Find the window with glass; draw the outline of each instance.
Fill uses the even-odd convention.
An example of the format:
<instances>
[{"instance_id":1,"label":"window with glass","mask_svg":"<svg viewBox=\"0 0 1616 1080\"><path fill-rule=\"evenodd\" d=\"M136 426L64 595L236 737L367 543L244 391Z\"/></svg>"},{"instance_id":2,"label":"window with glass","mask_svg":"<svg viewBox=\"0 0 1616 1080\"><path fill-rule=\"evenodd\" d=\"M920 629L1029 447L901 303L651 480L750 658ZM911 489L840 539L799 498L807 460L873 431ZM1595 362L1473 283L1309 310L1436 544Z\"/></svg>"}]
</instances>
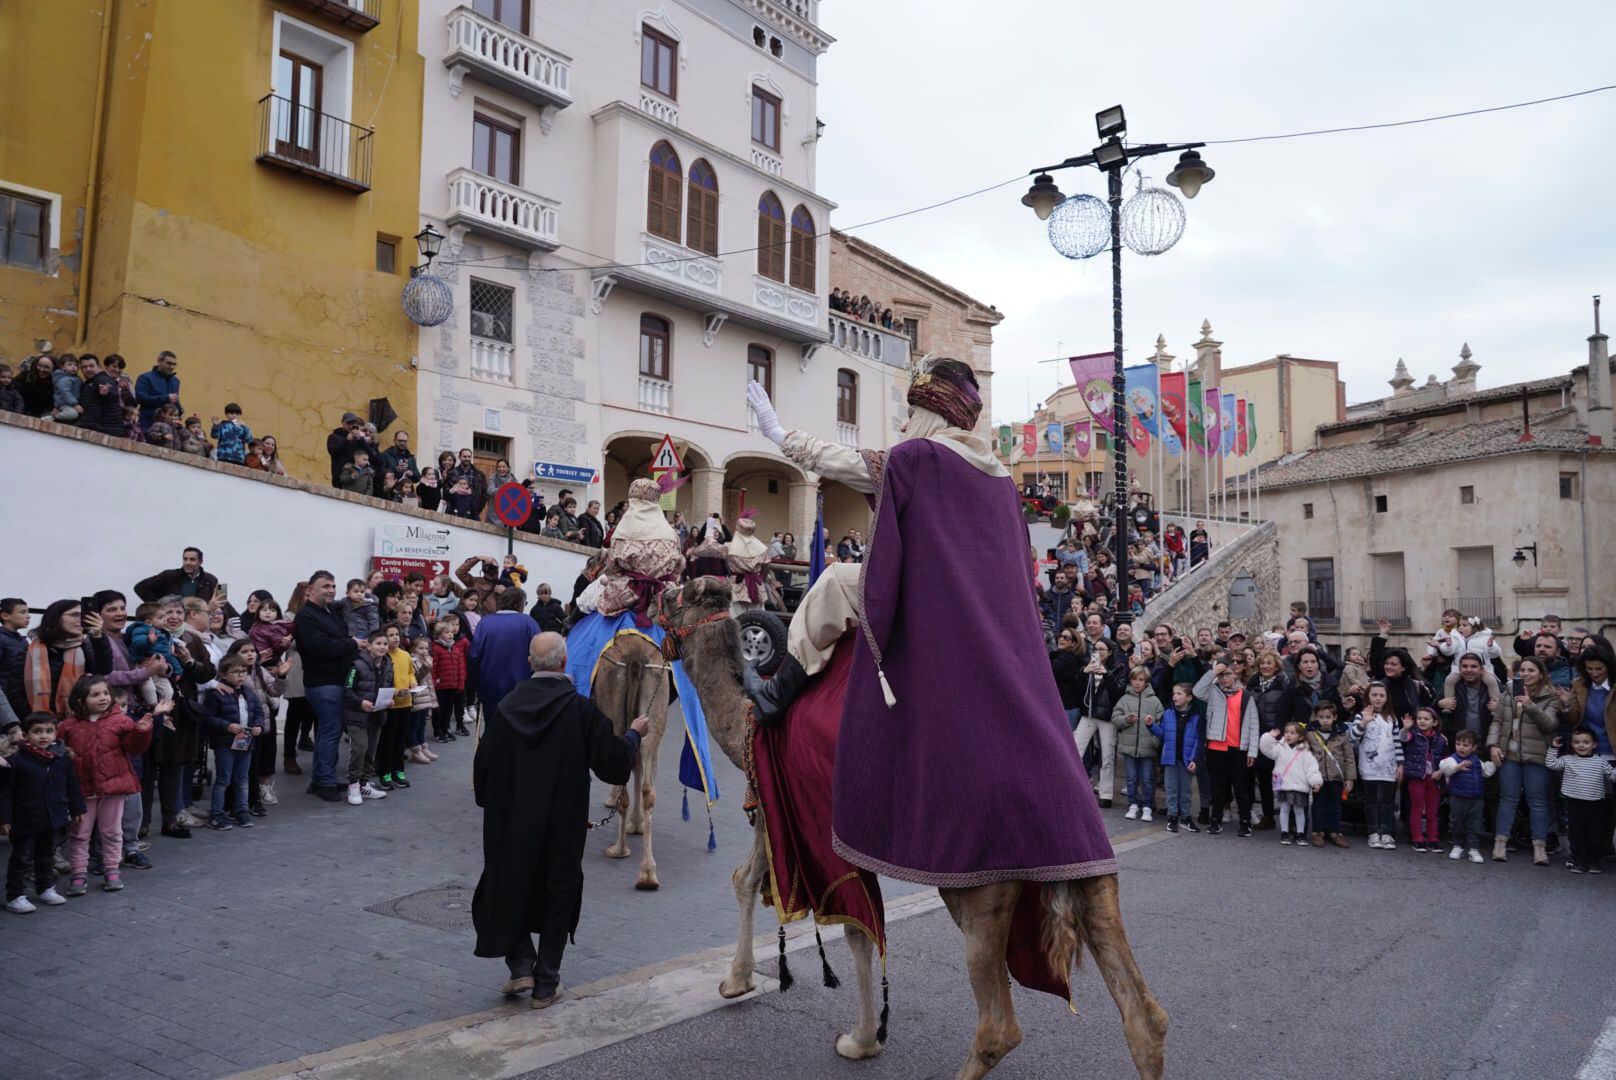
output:
<instances>
[{"instance_id":1,"label":"window with glass","mask_svg":"<svg viewBox=\"0 0 1616 1080\"><path fill-rule=\"evenodd\" d=\"M837 373L837 399L836 410L837 422L857 426L857 405L858 377L856 373L847 369L840 369Z\"/></svg>"},{"instance_id":2,"label":"window with glass","mask_svg":"<svg viewBox=\"0 0 1616 1080\"><path fill-rule=\"evenodd\" d=\"M472 0L471 6L475 12L520 33L527 34L529 26L530 5L528 0Z\"/></svg>"},{"instance_id":3,"label":"window with glass","mask_svg":"<svg viewBox=\"0 0 1616 1080\"><path fill-rule=\"evenodd\" d=\"M682 203L683 174L679 157L666 141L656 143L651 152L649 167L647 232L674 242L680 242L680 222Z\"/></svg>"},{"instance_id":4,"label":"window with glass","mask_svg":"<svg viewBox=\"0 0 1616 1080\"><path fill-rule=\"evenodd\" d=\"M748 379L757 382L772 396L773 392L772 376L773 372L774 356L772 350L759 345L753 344L748 346Z\"/></svg>"},{"instance_id":5,"label":"window with glass","mask_svg":"<svg viewBox=\"0 0 1616 1080\"><path fill-rule=\"evenodd\" d=\"M689 174L688 218L686 233L686 245L692 249L711 255L718 254L718 185L715 172L706 160L700 158L691 167Z\"/></svg>"},{"instance_id":6,"label":"window with glass","mask_svg":"<svg viewBox=\"0 0 1616 1080\"><path fill-rule=\"evenodd\" d=\"M678 44L672 39L648 26L642 25L641 84L671 99L677 99L677 62Z\"/></svg>"},{"instance_id":7,"label":"window with glass","mask_svg":"<svg viewBox=\"0 0 1616 1080\"><path fill-rule=\"evenodd\" d=\"M397 265L398 239L378 234L376 242L376 268L378 272L391 273L396 272Z\"/></svg>"},{"instance_id":8,"label":"window with glass","mask_svg":"<svg viewBox=\"0 0 1616 1080\"><path fill-rule=\"evenodd\" d=\"M487 176L514 186L520 183L520 128L508 121L479 112L474 114L473 168Z\"/></svg>"},{"instance_id":9,"label":"window with glass","mask_svg":"<svg viewBox=\"0 0 1616 1080\"><path fill-rule=\"evenodd\" d=\"M782 203L772 192L765 192L760 199L758 206L758 274L783 283L786 279L786 261L787 251L786 224Z\"/></svg>"},{"instance_id":10,"label":"window with glass","mask_svg":"<svg viewBox=\"0 0 1616 1080\"><path fill-rule=\"evenodd\" d=\"M754 141L778 152L780 147L781 102L779 98L755 86L752 93L752 105L751 136Z\"/></svg>"},{"instance_id":11,"label":"window with glass","mask_svg":"<svg viewBox=\"0 0 1616 1080\"><path fill-rule=\"evenodd\" d=\"M1317 620L1333 621L1337 618L1333 559L1306 559L1308 611Z\"/></svg>"},{"instance_id":12,"label":"window with glass","mask_svg":"<svg viewBox=\"0 0 1616 1080\"><path fill-rule=\"evenodd\" d=\"M49 212L48 204L43 201L0 190L0 263L28 269L43 269L49 242L48 232Z\"/></svg>"},{"instance_id":13,"label":"window with glass","mask_svg":"<svg viewBox=\"0 0 1616 1080\"><path fill-rule=\"evenodd\" d=\"M814 220L806 207L799 205L793 212L791 222L790 283L793 287L807 291L814 291L816 286L816 236Z\"/></svg>"},{"instance_id":14,"label":"window with glass","mask_svg":"<svg viewBox=\"0 0 1616 1080\"><path fill-rule=\"evenodd\" d=\"M670 380L670 348L671 328L666 319L648 314L642 314L640 324L639 372L642 377Z\"/></svg>"},{"instance_id":15,"label":"window with glass","mask_svg":"<svg viewBox=\"0 0 1616 1080\"><path fill-rule=\"evenodd\" d=\"M276 143L274 152L279 156L314 164L318 163L323 84L323 66L288 50L282 50L273 67L272 86L274 93L272 116Z\"/></svg>"},{"instance_id":16,"label":"window with glass","mask_svg":"<svg viewBox=\"0 0 1616 1080\"><path fill-rule=\"evenodd\" d=\"M504 343L513 343L514 288L473 278L470 284L470 329L474 336Z\"/></svg>"},{"instance_id":17,"label":"window with glass","mask_svg":"<svg viewBox=\"0 0 1616 1080\"><path fill-rule=\"evenodd\" d=\"M920 321L916 318L905 318L902 322L904 334L909 340L913 350L919 350L919 337Z\"/></svg>"}]
</instances>

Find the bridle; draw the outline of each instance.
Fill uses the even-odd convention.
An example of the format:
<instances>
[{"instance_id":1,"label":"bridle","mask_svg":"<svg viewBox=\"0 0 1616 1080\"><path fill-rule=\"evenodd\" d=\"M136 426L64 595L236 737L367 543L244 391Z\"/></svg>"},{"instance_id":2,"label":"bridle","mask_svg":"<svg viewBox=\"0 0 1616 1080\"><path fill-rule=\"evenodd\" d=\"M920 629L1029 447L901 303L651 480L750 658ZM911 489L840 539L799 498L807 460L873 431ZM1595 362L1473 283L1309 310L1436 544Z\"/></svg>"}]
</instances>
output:
<instances>
[{"instance_id":1,"label":"bridle","mask_svg":"<svg viewBox=\"0 0 1616 1080\"><path fill-rule=\"evenodd\" d=\"M656 622L665 632L662 650L664 657L671 661L680 660L684 640L699 629L730 619L730 611L727 605L697 621L683 626L670 626L670 618L685 607L682 586L677 588L676 598L670 603L665 592L659 604Z\"/></svg>"}]
</instances>

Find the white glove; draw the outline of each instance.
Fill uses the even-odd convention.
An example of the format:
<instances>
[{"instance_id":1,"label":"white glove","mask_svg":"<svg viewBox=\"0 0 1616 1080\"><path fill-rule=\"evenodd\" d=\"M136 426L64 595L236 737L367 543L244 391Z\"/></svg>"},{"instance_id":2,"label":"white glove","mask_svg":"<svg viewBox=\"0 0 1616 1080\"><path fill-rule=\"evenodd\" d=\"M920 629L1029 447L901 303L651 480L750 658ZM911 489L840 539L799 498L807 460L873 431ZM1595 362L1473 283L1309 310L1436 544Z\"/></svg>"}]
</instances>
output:
<instances>
[{"instance_id":1,"label":"white glove","mask_svg":"<svg viewBox=\"0 0 1616 1080\"><path fill-rule=\"evenodd\" d=\"M777 445L783 444L787 433L780 423L774 408L764 387L754 380L749 382L747 388L747 399L756 417L761 434Z\"/></svg>"}]
</instances>

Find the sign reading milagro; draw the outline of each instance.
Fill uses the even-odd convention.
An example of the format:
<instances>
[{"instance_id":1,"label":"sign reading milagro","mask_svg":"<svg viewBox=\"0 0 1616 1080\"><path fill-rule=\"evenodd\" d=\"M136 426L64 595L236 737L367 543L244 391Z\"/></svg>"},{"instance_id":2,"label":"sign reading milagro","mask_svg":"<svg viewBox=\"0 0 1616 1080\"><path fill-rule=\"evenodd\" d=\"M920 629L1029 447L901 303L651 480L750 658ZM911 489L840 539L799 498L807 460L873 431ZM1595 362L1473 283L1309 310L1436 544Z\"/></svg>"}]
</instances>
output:
<instances>
[{"instance_id":1,"label":"sign reading milagro","mask_svg":"<svg viewBox=\"0 0 1616 1080\"><path fill-rule=\"evenodd\" d=\"M451 551L450 527L423 523L413 524L382 524L375 527L372 569L382 571L392 578L402 578L408 571L419 571L429 579L449 571Z\"/></svg>"}]
</instances>

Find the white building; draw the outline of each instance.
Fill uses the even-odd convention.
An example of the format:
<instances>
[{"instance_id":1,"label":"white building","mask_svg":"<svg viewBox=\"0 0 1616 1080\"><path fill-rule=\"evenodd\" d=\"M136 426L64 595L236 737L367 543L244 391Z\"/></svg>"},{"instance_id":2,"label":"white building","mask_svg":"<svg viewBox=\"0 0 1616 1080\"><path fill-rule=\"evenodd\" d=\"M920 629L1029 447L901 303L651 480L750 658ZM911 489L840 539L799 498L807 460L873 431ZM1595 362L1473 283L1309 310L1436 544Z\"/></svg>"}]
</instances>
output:
<instances>
[{"instance_id":1,"label":"white building","mask_svg":"<svg viewBox=\"0 0 1616 1080\"><path fill-rule=\"evenodd\" d=\"M623 0L538 4L525 0L422 0L420 42L428 63L423 109L422 214L448 236L434 270L455 289L455 313L446 324L422 331L419 451L423 466L441 450L472 447L484 463L505 457L519 477L530 477L539 462L588 467L600 482L565 485L610 507L645 469L664 432L675 438L691 481L677 493L686 517L753 504L763 531L811 529L816 481L786 461L755 431L743 393L749 377L769 385L785 426L875 447L889 444L902 413L909 349L901 335L882 334L884 348L840 349L828 344L836 327L827 312L830 202L815 192L817 61L832 42L816 25L818 0L666 0L655 10Z\"/></svg>"}]
</instances>

